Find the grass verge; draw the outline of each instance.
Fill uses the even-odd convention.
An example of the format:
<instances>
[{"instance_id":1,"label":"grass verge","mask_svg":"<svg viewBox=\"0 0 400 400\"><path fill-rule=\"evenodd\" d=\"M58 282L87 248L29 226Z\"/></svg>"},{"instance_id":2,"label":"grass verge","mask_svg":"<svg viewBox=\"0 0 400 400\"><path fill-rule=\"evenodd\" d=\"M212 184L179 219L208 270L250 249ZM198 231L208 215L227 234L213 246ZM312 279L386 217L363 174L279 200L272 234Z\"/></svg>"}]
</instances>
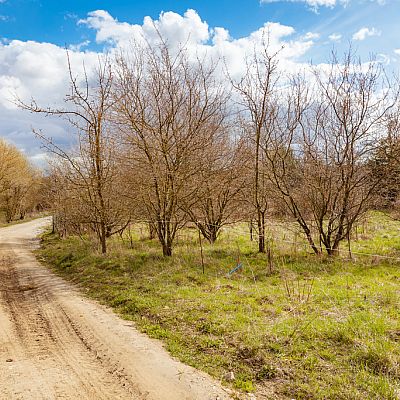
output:
<instances>
[{"instance_id":1,"label":"grass verge","mask_svg":"<svg viewBox=\"0 0 400 400\"><path fill-rule=\"evenodd\" d=\"M364 257L354 261L321 259L303 252L292 253L275 248L274 271L270 272L265 255L256 254L254 242L250 242L240 229L224 233L218 244L205 246L205 274L202 274L200 254L197 243L190 231L181 235L172 258L162 258L157 242L139 238L139 229L132 243L113 239L108 256L99 255L91 241L72 237L61 241L54 235L44 234L42 247L38 252L41 258L63 277L79 285L87 295L112 307L125 318L134 321L138 328L152 337L162 340L170 353L186 363L204 371L244 392L256 392L258 398L277 399L400 399L400 268L394 260ZM364 230L365 236L356 243L357 248L385 248L388 254L396 254L400 223L392 221L382 214L374 213ZM227 273L236 265L239 257L243 267L229 277Z\"/></svg>"}]
</instances>

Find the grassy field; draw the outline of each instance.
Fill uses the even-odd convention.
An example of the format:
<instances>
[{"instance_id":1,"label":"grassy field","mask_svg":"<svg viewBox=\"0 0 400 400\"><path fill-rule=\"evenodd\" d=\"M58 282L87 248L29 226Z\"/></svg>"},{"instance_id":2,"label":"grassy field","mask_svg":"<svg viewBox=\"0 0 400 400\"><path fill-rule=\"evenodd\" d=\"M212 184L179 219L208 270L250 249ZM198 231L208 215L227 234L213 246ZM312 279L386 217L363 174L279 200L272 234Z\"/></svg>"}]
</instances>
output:
<instances>
[{"instance_id":1,"label":"grassy field","mask_svg":"<svg viewBox=\"0 0 400 400\"><path fill-rule=\"evenodd\" d=\"M400 399L400 260L361 255L357 253L376 253L392 257L400 256L400 224L381 213L372 213L369 219L359 231L353 247L353 259L320 259L308 253L297 235L281 226L270 227L274 238L274 269L270 270L266 257L256 253L256 242L250 241L244 225L227 229L215 246L204 245L205 274L202 273L200 251L195 232L188 230L180 235L172 258L163 258L157 242L141 238L143 229L137 226L132 243L115 238L110 244L110 253L106 256L99 255L92 242L72 237L61 241L51 235L45 235L39 256L62 276L78 284L87 295L111 306L126 319L135 321L138 328L152 337L161 339L170 353L186 363L205 371L242 392L254 392L259 399ZM228 277L228 274L239 262L244 266Z\"/></svg>"}]
</instances>

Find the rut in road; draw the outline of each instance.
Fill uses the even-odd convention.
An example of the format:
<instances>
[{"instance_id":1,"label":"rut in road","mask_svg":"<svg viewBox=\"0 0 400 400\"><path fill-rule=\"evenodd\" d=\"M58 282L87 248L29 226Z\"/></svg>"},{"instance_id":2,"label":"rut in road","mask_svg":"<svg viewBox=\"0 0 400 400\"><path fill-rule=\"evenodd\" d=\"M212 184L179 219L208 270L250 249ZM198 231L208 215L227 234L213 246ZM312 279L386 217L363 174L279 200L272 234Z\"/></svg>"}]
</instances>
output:
<instances>
[{"instance_id":1,"label":"rut in road","mask_svg":"<svg viewBox=\"0 0 400 400\"><path fill-rule=\"evenodd\" d=\"M60 399L83 400L131 399L138 400L227 400L232 398L230 392L209 376L170 357L160 343L138 332L132 324L119 318L108 308L81 296L77 289L52 273L38 262L32 253L32 247L38 243L35 237L49 222L48 218L0 229L0 400L56 400Z\"/></svg>"},{"instance_id":2,"label":"rut in road","mask_svg":"<svg viewBox=\"0 0 400 400\"><path fill-rule=\"evenodd\" d=\"M2 378L14 381L12 387L13 392L0 392L0 398L9 399L15 398L46 399L123 399L134 398L134 394L127 384L105 368L95 354L90 352L78 335L62 308L52 299L51 295L36 285L27 270L18 271L15 267L17 259L14 253L4 251L0 261L0 278L1 306L8 318L12 336L0 350L1 357L14 360L2 366ZM28 371L31 379L26 377Z\"/></svg>"}]
</instances>

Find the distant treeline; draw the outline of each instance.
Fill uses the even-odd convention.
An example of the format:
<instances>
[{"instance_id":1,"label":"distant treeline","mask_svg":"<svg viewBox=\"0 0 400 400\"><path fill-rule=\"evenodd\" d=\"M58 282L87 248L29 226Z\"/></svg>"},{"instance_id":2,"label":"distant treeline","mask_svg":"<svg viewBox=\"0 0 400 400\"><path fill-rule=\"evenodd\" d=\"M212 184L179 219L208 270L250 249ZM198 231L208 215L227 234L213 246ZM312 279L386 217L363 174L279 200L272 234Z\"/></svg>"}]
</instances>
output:
<instances>
[{"instance_id":1,"label":"distant treeline","mask_svg":"<svg viewBox=\"0 0 400 400\"><path fill-rule=\"evenodd\" d=\"M15 220L23 220L28 213L36 211L41 211L47 206L47 201L43 192L45 185L44 179L40 171L34 168L29 162L25 155L15 147L9 144L0 138L0 222L5 222L9 223Z\"/></svg>"}]
</instances>

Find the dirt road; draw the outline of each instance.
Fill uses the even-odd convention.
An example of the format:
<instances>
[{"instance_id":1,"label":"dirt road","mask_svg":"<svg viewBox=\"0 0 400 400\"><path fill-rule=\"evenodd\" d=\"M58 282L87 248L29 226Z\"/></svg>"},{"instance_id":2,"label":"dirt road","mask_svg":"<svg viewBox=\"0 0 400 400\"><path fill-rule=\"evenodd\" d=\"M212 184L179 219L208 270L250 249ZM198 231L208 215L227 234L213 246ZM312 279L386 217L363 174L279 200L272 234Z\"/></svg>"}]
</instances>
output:
<instances>
[{"instance_id":1,"label":"dirt road","mask_svg":"<svg viewBox=\"0 0 400 400\"><path fill-rule=\"evenodd\" d=\"M172 400L194 399L205 400L230 398L226 392L208 376L199 372L172 359L157 341L152 340L141 334L129 323L119 318L106 308L80 296L74 288L39 264L32 253L33 246L37 245L36 236L49 221L41 219L0 230L0 400L27 399L31 400L44 399L123 399Z\"/></svg>"}]
</instances>

